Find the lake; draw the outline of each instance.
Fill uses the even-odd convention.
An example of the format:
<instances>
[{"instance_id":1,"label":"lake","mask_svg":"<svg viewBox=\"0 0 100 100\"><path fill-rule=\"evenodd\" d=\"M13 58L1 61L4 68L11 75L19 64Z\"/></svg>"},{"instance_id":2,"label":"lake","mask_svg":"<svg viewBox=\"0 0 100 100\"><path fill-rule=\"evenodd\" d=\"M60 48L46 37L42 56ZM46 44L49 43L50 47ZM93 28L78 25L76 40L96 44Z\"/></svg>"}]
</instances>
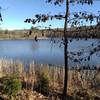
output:
<instances>
[{"instance_id":1,"label":"lake","mask_svg":"<svg viewBox=\"0 0 100 100\"><path fill-rule=\"evenodd\" d=\"M51 40L52 39L45 39L41 40L38 40L37 42L33 40L0 40L0 58L11 59L17 60L16 59L23 61L26 64L28 64L32 62L33 60L35 63L44 64L59 65L63 65L64 63L64 50L63 46L60 41L60 39L55 39L53 43ZM89 49L89 47L88 46L99 41L98 39L88 39L87 41L83 39L81 40L73 39L73 41L68 43L68 51L72 52L76 52L82 49L84 49L88 51ZM91 58L91 60L89 61L83 61L82 64L85 65L91 64L92 65L99 65L100 67L100 56L98 56L94 54ZM74 66L76 63L72 62L74 61L69 60L69 64L70 66ZM87 53L85 53L84 56L89 54Z\"/></svg>"}]
</instances>

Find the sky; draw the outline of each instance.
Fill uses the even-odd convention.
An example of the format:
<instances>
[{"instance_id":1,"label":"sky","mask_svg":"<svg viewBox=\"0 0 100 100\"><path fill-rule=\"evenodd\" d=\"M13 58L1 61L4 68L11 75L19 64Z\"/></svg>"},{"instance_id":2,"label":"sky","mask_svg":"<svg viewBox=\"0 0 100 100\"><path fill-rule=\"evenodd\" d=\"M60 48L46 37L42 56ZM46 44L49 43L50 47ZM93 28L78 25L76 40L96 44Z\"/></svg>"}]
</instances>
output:
<instances>
[{"instance_id":1,"label":"sky","mask_svg":"<svg viewBox=\"0 0 100 100\"><path fill-rule=\"evenodd\" d=\"M44 14L51 12L51 14L52 14L56 13L55 14L59 12L65 12L65 4L63 3L61 7L52 5L53 4L48 4L44 2L47 0L0 0L0 6L2 7L1 14L2 12L3 21L0 26L1 29L7 29L11 30L18 29L27 29L31 28L32 24L24 23L24 20L27 18L32 18L35 14L46 13ZM79 5L70 5L70 11L72 12L76 11L74 12L81 11L88 11L96 13L99 11L100 11L100 1L98 0L96 0L92 6L84 5L85 6ZM45 26L49 26L51 23L54 28L58 27L57 28L63 27L63 21L58 21L54 20L56 21L48 21L48 23L40 23L34 26L34 27L37 26L41 25Z\"/></svg>"}]
</instances>

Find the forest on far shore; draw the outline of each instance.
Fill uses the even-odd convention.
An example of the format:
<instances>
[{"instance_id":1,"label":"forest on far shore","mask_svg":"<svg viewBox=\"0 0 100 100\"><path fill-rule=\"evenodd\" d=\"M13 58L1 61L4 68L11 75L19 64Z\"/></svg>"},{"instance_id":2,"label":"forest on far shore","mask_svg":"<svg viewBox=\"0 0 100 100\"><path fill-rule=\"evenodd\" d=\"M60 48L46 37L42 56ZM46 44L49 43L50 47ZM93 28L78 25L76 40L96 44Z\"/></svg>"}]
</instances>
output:
<instances>
[{"instance_id":1,"label":"forest on far shore","mask_svg":"<svg viewBox=\"0 0 100 100\"><path fill-rule=\"evenodd\" d=\"M51 28L45 29L40 29L32 27L31 28L31 29L14 30L9 30L5 29L7 30L2 30L1 28L0 33L0 38L1 40L6 39L34 39L35 36L40 37L44 37L49 38L53 37L51 38L55 37L53 38L58 37L63 37L63 29L58 28L54 29L49 29ZM71 37L74 38L100 38L100 25L96 26L92 26L86 27L86 26L74 28L69 29L71 28L69 28L68 32L66 32L68 37L71 38ZM30 32L31 30L31 34Z\"/></svg>"}]
</instances>

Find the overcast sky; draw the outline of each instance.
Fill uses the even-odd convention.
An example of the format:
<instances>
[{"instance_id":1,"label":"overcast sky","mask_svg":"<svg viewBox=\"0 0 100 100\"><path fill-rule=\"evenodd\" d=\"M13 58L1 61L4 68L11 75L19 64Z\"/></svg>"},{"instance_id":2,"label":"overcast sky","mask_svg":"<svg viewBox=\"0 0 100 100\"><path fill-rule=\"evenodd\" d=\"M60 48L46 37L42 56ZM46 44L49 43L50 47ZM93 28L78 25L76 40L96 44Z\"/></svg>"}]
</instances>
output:
<instances>
[{"instance_id":1,"label":"overcast sky","mask_svg":"<svg viewBox=\"0 0 100 100\"><path fill-rule=\"evenodd\" d=\"M33 25L32 24L28 24L24 23L24 20L27 18L31 18L36 14L42 13L46 13L51 12L52 14L54 13L61 12L65 12L65 6L63 3L61 7L55 7L54 5L48 4L45 3L46 0L0 0L0 6L2 7L2 11L3 21L0 26L3 29L11 29L9 30L16 29L24 29L29 28ZM88 11L92 12L97 13L98 9L100 12L100 2L99 0L95 2L94 3L92 6L84 5L85 6L80 5L76 5L74 6L70 5L70 11L74 12L75 11ZM54 22L49 21L48 23L45 23L44 26L51 24L52 24L53 27L63 27L63 21L52 21ZM38 25L43 25L43 24L44 23L40 24Z\"/></svg>"}]
</instances>

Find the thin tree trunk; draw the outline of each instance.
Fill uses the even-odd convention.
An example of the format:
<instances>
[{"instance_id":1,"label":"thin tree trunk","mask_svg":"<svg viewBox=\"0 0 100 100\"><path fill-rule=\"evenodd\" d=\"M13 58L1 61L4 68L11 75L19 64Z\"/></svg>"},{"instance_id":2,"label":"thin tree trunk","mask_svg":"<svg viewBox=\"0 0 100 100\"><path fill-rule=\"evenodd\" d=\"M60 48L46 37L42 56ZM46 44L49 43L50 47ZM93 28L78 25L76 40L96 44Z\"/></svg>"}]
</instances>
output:
<instances>
[{"instance_id":1,"label":"thin tree trunk","mask_svg":"<svg viewBox=\"0 0 100 100\"><path fill-rule=\"evenodd\" d=\"M67 31L68 23L67 25L69 11L69 0L66 0L66 11L65 18L64 31L64 56L65 70L64 83L63 94L63 96L66 100L67 91L68 79L68 39L66 33L68 30Z\"/></svg>"}]
</instances>

